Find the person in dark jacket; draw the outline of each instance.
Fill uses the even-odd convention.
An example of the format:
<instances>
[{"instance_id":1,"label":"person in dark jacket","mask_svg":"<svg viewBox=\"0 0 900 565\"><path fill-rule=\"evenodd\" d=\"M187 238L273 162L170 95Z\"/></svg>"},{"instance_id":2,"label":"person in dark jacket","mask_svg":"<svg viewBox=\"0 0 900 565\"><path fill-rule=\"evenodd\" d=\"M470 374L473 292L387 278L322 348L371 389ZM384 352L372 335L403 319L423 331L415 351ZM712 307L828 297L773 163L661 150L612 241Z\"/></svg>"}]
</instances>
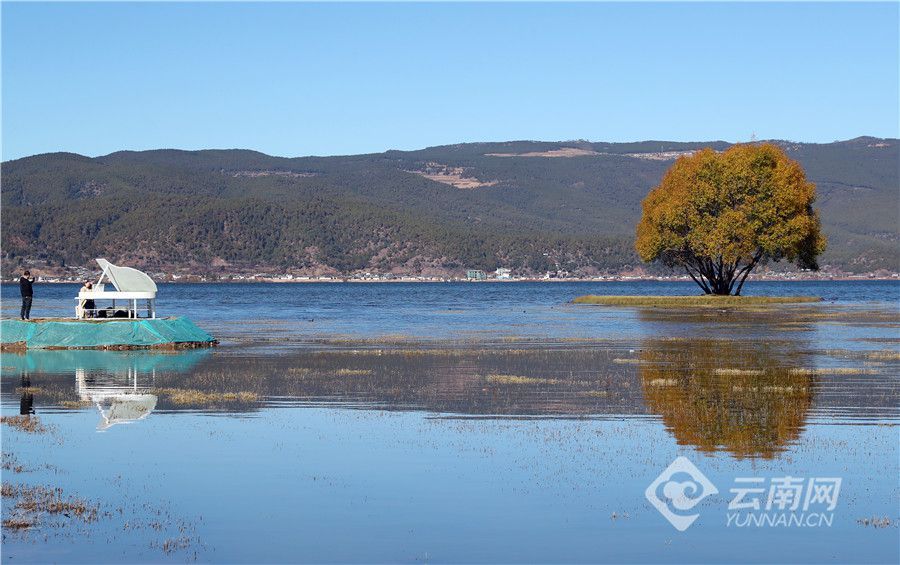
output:
<instances>
[{"instance_id":1,"label":"person in dark jacket","mask_svg":"<svg viewBox=\"0 0 900 565\"><path fill-rule=\"evenodd\" d=\"M30 314L33 298L33 284L35 279L27 269L20 278L19 282L20 286L20 291L22 299L21 314L21 320L30 320Z\"/></svg>"}]
</instances>

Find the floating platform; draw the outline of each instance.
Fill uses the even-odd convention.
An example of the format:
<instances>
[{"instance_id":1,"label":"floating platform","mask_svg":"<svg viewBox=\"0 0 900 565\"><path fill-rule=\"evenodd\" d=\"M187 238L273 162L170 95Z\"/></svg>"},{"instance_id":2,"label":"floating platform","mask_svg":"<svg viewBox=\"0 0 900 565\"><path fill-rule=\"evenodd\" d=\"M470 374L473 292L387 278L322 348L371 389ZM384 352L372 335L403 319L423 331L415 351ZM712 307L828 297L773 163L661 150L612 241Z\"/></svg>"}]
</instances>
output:
<instances>
[{"instance_id":1,"label":"floating platform","mask_svg":"<svg viewBox=\"0 0 900 565\"><path fill-rule=\"evenodd\" d=\"M0 344L3 350L54 349L175 349L213 346L217 344L216 340L185 317L166 318L90 320L58 319L40 319L28 321L0 319Z\"/></svg>"}]
</instances>

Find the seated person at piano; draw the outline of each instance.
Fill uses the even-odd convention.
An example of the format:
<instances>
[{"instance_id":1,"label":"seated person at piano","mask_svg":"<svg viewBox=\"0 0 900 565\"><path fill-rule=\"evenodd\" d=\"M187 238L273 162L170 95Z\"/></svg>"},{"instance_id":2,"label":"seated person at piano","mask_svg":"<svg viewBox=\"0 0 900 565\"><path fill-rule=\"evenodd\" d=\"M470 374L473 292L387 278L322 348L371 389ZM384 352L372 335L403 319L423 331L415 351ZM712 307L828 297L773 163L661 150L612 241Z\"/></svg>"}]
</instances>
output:
<instances>
[{"instance_id":1,"label":"seated person at piano","mask_svg":"<svg viewBox=\"0 0 900 565\"><path fill-rule=\"evenodd\" d=\"M96 306L94 299L83 299L79 301L79 311L76 315L80 318L94 318ZM87 292L89 293L93 291L93 285L91 281L86 281L80 290L80 292Z\"/></svg>"}]
</instances>

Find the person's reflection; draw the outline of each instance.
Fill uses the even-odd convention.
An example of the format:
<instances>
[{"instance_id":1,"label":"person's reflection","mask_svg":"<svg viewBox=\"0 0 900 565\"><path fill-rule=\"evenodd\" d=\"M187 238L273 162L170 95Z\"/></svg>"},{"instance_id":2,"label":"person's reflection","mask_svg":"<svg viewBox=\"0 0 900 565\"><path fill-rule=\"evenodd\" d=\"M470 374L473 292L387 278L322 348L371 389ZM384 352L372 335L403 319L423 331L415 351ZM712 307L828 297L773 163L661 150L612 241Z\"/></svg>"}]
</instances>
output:
<instances>
[{"instance_id":1,"label":"person's reflection","mask_svg":"<svg viewBox=\"0 0 900 565\"><path fill-rule=\"evenodd\" d=\"M797 369L800 365L797 352L770 344L751 343L745 344L736 341L695 339L691 340L651 340L646 343L641 356L640 374L644 395L648 408L660 416L679 444L695 446L702 451L711 452L725 450L737 457L751 457L772 458L800 437L812 401L815 383L809 373Z\"/></svg>"},{"instance_id":2,"label":"person's reflection","mask_svg":"<svg viewBox=\"0 0 900 565\"><path fill-rule=\"evenodd\" d=\"M29 415L35 413L33 406L34 400L34 396L32 392L30 377L24 374L21 377L21 384L20 415Z\"/></svg>"}]
</instances>

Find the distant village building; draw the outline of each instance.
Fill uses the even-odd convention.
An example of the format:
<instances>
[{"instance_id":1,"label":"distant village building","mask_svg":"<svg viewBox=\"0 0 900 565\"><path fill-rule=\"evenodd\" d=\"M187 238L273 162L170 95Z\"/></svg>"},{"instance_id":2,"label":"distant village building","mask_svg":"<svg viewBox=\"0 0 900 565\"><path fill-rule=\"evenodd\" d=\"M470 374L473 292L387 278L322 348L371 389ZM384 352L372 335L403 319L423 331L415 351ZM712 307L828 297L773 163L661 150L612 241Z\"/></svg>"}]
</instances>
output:
<instances>
[{"instance_id":1,"label":"distant village building","mask_svg":"<svg viewBox=\"0 0 900 565\"><path fill-rule=\"evenodd\" d=\"M485 272L481 270L468 270L466 274L467 280L485 280L486 276Z\"/></svg>"},{"instance_id":2,"label":"distant village building","mask_svg":"<svg viewBox=\"0 0 900 565\"><path fill-rule=\"evenodd\" d=\"M510 279L511 275L511 269L505 268L499 268L494 272L496 279Z\"/></svg>"}]
</instances>

